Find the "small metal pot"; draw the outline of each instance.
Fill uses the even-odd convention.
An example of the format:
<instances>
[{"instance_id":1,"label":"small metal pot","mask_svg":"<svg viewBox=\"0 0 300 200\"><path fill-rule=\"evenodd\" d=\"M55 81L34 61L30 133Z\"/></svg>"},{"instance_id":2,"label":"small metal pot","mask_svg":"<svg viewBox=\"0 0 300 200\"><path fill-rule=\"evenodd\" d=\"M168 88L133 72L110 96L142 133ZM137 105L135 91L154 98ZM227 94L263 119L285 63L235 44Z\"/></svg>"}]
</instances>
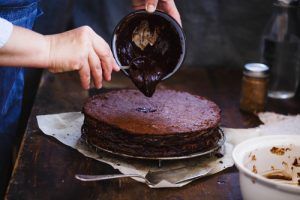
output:
<instances>
[{"instance_id":1,"label":"small metal pot","mask_svg":"<svg viewBox=\"0 0 300 200\"><path fill-rule=\"evenodd\" d=\"M154 15L162 18L167 22L165 23L171 24L172 28L177 32L178 36L178 41L171 41L180 43L181 49L182 51L179 57L174 59L178 59L176 66L170 70L170 73L166 74L162 80L164 80L173 75L181 66L184 60L186 52L186 41L184 33L181 27L174 18L165 13L160 11L156 11L153 13L149 13L144 10L139 10L130 13L122 19L121 20L116 27L113 33L113 37L111 43L112 50L114 58L115 58L118 65L123 66L127 64L121 63L117 50L118 40L119 35L122 34L122 31L126 31L127 25L132 22L137 23L141 16L143 16L143 20L149 16ZM128 69L122 69L122 70L128 77ZM133 41L129 41L127 42L131 42Z\"/></svg>"}]
</instances>

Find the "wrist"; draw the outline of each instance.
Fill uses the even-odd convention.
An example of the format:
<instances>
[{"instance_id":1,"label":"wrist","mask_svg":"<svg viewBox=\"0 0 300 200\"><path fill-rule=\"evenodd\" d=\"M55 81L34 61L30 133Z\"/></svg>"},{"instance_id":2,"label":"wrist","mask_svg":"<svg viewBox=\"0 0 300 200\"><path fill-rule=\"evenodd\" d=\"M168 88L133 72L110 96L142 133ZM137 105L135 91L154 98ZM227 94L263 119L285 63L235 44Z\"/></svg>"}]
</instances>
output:
<instances>
[{"instance_id":1,"label":"wrist","mask_svg":"<svg viewBox=\"0 0 300 200\"><path fill-rule=\"evenodd\" d=\"M29 67L48 68L50 65L50 60L49 56L50 52L50 41L47 36L45 36L27 29L21 28L23 27L14 26L11 35L9 39L6 43L0 50L0 65L7 66L16 66Z\"/></svg>"},{"instance_id":2,"label":"wrist","mask_svg":"<svg viewBox=\"0 0 300 200\"><path fill-rule=\"evenodd\" d=\"M44 68L50 68L52 64L51 58L50 54L51 56L51 45L52 47L51 43L52 43L51 41L52 39L51 35L43 35L44 44L43 59L43 64Z\"/></svg>"},{"instance_id":3,"label":"wrist","mask_svg":"<svg viewBox=\"0 0 300 200\"><path fill-rule=\"evenodd\" d=\"M11 41L10 45L8 45L8 51L13 55L18 58L18 62L14 63L25 67L30 67L47 68L49 65L49 54L50 44L49 39L45 36L41 34L34 32L33 31L16 26L14 26L14 28L12 36L9 42L8 43Z\"/></svg>"}]
</instances>

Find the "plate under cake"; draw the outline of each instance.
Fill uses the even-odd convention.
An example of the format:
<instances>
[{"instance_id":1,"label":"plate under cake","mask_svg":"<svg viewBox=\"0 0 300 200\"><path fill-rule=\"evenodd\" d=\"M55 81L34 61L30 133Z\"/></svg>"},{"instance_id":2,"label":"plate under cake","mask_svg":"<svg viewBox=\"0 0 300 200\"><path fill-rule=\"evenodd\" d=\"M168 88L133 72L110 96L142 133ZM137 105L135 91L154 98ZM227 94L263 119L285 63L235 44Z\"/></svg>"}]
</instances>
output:
<instances>
[{"instance_id":1,"label":"plate under cake","mask_svg":"<svg viewBox=\"0 0 300 200\"><path fill-rule=\"evenodd\" d=\"M93 145L112 152L133 156L150 157L169 157L189 155L198 152L208 150L216 146L221 136L218 128L220 121L220 109L215 103L203 97L192 95L186 92L180 92L172 90L157 90L151 99L145 96L137 90L123 90L113 91L99 95L94 96L88 99L83 108L84 117L84 123L82 127L82 137L89 143Z\"/></svg>"}]
</instances>

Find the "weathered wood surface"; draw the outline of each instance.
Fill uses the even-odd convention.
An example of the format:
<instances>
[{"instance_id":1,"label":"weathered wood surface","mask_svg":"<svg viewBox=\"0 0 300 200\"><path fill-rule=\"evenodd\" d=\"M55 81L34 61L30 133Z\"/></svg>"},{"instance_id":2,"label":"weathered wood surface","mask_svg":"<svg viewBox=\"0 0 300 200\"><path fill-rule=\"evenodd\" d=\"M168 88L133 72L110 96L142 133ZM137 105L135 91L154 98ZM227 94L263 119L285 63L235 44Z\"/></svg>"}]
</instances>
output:
<instances>
[{"instance_id":1,"label":"weathered wood surface","mask_svg":"<svg viewBox=\"0 0 300 200\"><path fill-rule=\"evenodd\" d=\"M88 174L109 174L118 172L107 165L85 157L74 150L65 146L53 139L42 134L37 126L36 115L75 111L80 111L83 103L90 94L98 91L93 90L89 92L83 91L80 87L77 74L67 74L55 75L44 73L35 102L22 143L19 154L6 195L7 199L111 199L130 200L153 199L157 200L164 199L241 199L237 169L233 167L215 175L195 181L185 187L173 189L152 189L129 178L97 182L84 183L76 180L73 175L77 173ZM222 108L222 126L229 127L253 127L260 123L256 116L240 112L239 105L240 86L242 74L239 70L222 69L214 70L182 70L169 79L160 84L160 88L171 88L205 96L216 102ZM267 110L285 114L295 114L300 113L299 97L289 100L282 101L268 99ZM106 88L116 88L133 87L130 82L122 73L114 74L112 83L105 84Z\"/></svg>"}]
</instances>

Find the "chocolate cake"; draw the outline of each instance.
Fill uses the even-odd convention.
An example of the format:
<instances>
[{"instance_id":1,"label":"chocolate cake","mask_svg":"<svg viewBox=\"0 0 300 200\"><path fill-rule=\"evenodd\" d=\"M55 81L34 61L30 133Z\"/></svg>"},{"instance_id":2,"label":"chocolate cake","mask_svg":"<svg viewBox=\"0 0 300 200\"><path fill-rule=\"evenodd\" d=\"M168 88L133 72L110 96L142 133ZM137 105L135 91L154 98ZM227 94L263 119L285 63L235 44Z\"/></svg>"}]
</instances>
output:
<instances>
[{"instance_id":1,"label":"chocolate cake","mask_svg":"<svg viewBox=\"0 0 300 200\"><path fill-rule=\"evenodd\" d=\"M170 90L159 90L154 94L152 98L147 98L137 90L118 90L94 96L87 100L83 108L84 117L84 123L82 127L82 136L88 143L110 151L134 156L153 157L159 157L182 156L209 149L216 146L221 136L218 127L220 120L220 109L216 104L202 97L189 94L189 93Z\"/></svg>"}]
</instances>

